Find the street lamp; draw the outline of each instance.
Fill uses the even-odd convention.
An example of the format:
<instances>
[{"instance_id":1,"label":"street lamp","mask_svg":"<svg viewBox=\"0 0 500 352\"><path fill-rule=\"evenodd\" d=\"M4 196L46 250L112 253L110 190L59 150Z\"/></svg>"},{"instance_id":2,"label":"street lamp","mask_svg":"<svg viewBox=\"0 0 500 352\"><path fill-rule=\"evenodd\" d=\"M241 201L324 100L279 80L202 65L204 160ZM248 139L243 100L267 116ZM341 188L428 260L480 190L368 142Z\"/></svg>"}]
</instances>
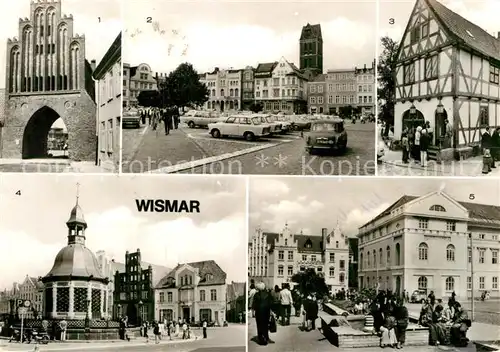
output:
<instances>
[{"instance_id":1,"label":"street lamp","mask_svg":"<svg viewBox=\"0 0 500 352\"><path fill-rule=\"evenodd\" d=\"M410 115L415 115L417 110L413 103L412 104L409 110L410 110Z\"/></svg>"},{"instance_id":2,"label":"street lamp","mask_svg":"<svg viewBox=\"0 0 500 352\"><path fill-rule=\"evenodd\" d=\"M437 107L436 112L439 114L443 114L444 112L444 107L442 103L440 102L442 101L440 101Z\"/></svg>"}]
</instances>

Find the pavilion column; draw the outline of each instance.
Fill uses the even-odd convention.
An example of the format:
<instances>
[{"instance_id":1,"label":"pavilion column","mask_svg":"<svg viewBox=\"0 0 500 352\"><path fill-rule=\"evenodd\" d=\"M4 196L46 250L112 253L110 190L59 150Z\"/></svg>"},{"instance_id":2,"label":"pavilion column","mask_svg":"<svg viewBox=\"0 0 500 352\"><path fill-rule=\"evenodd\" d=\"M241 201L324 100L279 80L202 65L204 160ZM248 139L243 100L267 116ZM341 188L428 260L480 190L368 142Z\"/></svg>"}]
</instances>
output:
<instances>
[{"instance_id":1,"label":"pavilion column","mask_svg":"<svg viewBox=\"0 0 500 352\"><path fill-rule=\"evenodd\" d=\"M88 283L87 292L87 303L88 301L87 313L89 318L92 319L92 287L90 282Z\"/></svg>"},{"instance_id":2,"label":"pavilion column","mask_svg":"<svg viewBox=\"0 0 500 352\"><path fill-rule=\"evenodd\" d=\"M52 287L52 302L53 300L52 309L52 318L55 318L57 315L57 287L55 283L54 283Z\"/></svg>"},{"instance_id":3,"label":"pavilion column","mask_svg":"<svg viewBox=\"0 0 500 352\"><path fill-rule=\"evenodd\" d=\"M106 287L102 286L100 300L101 300L100 305L100 319L105 318L105 310L104 308L105 298L107 294L107 292Z\"/></svg>"},{"instance_id":4,"label":"pavilion column","mask_svg":"<svg viewBox=\"0 0 500 352\"><path fill-rule=\"evenodd\" d=\"M68 317L71 318L69 319L74 318L74 284L75 283L71 282L69 284L69 306Z\"/></svg>"}]
</instances>

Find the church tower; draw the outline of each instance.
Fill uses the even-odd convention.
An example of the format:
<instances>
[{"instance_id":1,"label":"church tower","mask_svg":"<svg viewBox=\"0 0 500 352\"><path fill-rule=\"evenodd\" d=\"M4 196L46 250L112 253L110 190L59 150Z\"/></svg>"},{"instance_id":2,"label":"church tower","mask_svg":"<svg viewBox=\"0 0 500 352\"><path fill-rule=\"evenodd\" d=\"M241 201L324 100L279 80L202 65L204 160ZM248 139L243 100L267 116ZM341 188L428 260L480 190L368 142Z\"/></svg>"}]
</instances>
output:
<instances>
[{"instance_id":1,"label":"church tower","mask_svg":"<svg viewBox=\"0 0 500 352\"><path fill-rule=\"evenodd\" d=\"M310 71L315 76L323 72L323 42L320 24L310 25L309 23L301 29L302 30L299 42L300 44L300 67L301 71Z\"/></svg>"}]
</instances>

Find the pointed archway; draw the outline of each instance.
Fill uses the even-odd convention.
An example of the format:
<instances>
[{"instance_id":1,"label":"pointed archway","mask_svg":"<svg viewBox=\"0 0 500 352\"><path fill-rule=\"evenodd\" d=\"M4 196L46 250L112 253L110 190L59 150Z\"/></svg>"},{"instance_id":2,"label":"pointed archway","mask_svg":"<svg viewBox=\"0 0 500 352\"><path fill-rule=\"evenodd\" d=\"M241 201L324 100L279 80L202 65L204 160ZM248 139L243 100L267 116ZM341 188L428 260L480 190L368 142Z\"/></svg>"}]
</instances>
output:
<instances>
[{"instance_id":1,"label":"pointed archway","mask_svg":"<svg viewBox=\"0 0 500 352\"><path fill-rule=\"evenodd\" d=\"M52 126L61 116L51 108L44 106L37 110L29 119L24 129L22 140L22 159L45 158L49 157L49 147L54 148L53 144L49 145L48 137Z\"/></svg>"},{"instance_id":2,"label":"pointed archway","mask_svg":"<svg viewBox=\"0 0 500 352\"><path fill-rule=\"evenodd\" d=\"M402 122L403 132L406 128L410 130L413 128L417 128L418 126L423 127L425 126L425 119L423 114L419 109L415 110L415 113L412 114L409 109L404 112L403 113L402 118Z\"/></svg>"}]
</instances>

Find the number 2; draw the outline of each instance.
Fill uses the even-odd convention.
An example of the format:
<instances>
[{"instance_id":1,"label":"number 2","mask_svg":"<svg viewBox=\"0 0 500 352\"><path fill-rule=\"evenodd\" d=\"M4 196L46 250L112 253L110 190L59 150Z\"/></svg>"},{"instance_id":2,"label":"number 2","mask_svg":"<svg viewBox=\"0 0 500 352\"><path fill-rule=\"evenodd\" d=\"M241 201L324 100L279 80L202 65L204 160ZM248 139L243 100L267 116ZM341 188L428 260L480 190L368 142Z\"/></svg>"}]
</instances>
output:
<instances>
[{"instance_id":1,"label":"number 2","mask_svg":"<svg viewBox=\"0 0 500 352\"><path fill-rule=\"evenodd\" d=\"M152 23L152 17L147 17L146 21L147 19L147 23Z\"/></svg>"},{"instance_id":2,"label":"number 2","mask_svg":"<svg viewBox=\"0 0 500 352\"><path fill-rule=\"evenodd\" d=\"M19 189L15 194L19 196L21 195L21 191Z\"/></svg>"}]
</instances>

